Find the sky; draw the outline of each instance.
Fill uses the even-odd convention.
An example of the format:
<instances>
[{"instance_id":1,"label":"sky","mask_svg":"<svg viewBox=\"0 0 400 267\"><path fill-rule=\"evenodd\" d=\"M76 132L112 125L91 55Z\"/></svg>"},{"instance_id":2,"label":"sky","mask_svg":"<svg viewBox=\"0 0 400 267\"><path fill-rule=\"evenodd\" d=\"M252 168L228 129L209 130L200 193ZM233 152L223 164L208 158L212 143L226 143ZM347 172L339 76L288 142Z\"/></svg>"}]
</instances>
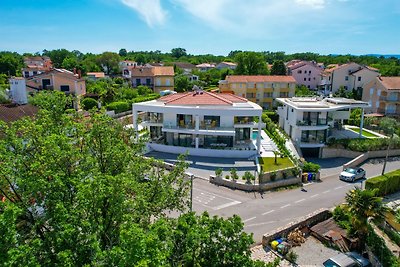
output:
<instances>
[{"instance_id":1,"label":"sky","mask_svg":"<svg viewBox=\"0 0 400 267\"><path fill-rule=\"evenodd\" d=\"M0 0L0 51L33 52L62 48L84 52L100 53L106 51L118 51L122 48L132 51L160 50L165 53L176 47L185 48L189 54L205 54L226 55L233 50L264 51L283 51L289 54L299 52L313 52L323 54L400 54L400 0L171 0Z\"/></svg>"}]
</instances>

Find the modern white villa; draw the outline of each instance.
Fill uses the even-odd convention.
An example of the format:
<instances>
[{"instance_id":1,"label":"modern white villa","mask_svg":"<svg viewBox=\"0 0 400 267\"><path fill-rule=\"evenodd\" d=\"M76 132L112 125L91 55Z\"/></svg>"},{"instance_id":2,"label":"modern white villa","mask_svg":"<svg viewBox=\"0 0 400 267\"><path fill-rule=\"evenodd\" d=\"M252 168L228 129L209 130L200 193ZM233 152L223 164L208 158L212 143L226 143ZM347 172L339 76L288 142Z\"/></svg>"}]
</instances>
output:
<instances>
[{"instance_id":1,"label":"modern white villa","mask_svg":"<svg viewBox=\"0 0 400 267\"><path fill-rule=\"evenodd\" d=\"M180 93L168 95L155 100L133 104L133 125L137 132L139 124L150 132L150 140L147 146L149 150L178 154L188 152L189 155L234 158L248 158L259 154L260 150L261 136L257 133L261 132L261 124L262 107L244 98L231 94L218 94L199 90L194 92ZM254 118L258 118L258 123Z\"/></svg>"},{"instance_id":2,"label":"modern white villa","mask_svg":"<svg viewBox=\"0 0 400 267\"><path fill-rule=\"evenodd\" d=\"M297 146L302 150L303 154L319 156L320 148L325 146L325 142L330 135L338 138L337 134L342 130L343 121L349 119L351 109L358 108L362 108L362 114L360 126L362 130L364 117L364 109L369 107L369 103L352 99L340 98L328 98L322 99L306 97L295 97L291 98L279 98L275 100L282 105L278 107L279 125L290 137Z\"/></svg>"}]
</instances>

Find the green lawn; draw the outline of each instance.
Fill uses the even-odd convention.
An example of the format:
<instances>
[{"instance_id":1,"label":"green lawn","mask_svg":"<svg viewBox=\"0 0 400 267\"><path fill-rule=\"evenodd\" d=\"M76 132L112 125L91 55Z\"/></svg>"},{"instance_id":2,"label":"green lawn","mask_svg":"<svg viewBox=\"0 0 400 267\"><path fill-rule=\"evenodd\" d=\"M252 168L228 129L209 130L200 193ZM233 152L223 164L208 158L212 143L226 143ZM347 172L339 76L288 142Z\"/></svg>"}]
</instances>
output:
<instances>
[{"instance_id":1,"label":"green lawn","mask_svg":"<svg viewBox=\"0 0 400 267\"><path fill-rule=\"evenodd\" d=\"M371 138L377 138L380 137L376 135L366 131L363 128L362 134L364 137ZM359 127L355 126L350 126L352 127L348 127L348 129L356 133L359 133Z\"/></svg>"},{"instance_id":2,"label":"green lawn","mask_svg":"<svg viewBox=\"0 0 400 267\"><path fill-rule=\"evenodd\" d=\"M292 167L294 167L294 165L288 157L284 157L284 158L277 157L277 164L275 164L275 158L273 157L261 157L263 158L259 158L259 162L262 167L262 169L264 172L268 172L276 170L281 169Z\"/></svg>"}]
</instances>

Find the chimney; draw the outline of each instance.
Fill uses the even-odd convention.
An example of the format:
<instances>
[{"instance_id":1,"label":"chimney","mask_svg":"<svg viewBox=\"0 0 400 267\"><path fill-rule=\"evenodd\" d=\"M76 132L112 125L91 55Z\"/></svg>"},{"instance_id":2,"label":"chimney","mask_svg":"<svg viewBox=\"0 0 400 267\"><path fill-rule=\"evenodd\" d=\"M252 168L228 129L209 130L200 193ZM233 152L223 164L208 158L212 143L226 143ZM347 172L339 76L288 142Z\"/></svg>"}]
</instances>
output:
<instances>
[{"instance_id":1,"label":"chimney","mask_svg":"<svg viewBox=\"0 0 400 267\"><path fill-rule=\"evenodd\" d=\"M74 75L78 74L77 73L76 68L74 68L73 71Z\"/></svg>"},{"instance_id":2,"label":"chimney","mask_svg":"<svg viewBox=\"0 0 400 267\"><path fill-rule=\"evenodd\" d=\"M82 73L80 69L78 71L78 78L80 79L82 77Z\"/></svg>"}]
</instances>

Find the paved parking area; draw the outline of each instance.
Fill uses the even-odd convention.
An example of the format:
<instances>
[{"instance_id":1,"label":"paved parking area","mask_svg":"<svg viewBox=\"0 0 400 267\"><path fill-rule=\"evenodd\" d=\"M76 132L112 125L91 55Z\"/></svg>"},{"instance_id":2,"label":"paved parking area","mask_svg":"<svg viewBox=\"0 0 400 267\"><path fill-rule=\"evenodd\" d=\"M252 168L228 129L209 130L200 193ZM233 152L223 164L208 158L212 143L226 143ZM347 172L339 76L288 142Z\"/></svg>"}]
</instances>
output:
<instances>
[{"instance_id":1,"label":"paved parking area","mask_svg":"<svg viewBox=\"0 0 400 267\"><path fill-rule=\"evenodd\" d=\"M343 165L353 159L348 158L329 158L325 159L315 158L306 158L306 160L315 163L319 164L321 167L321 171L320 169L321 174L321 178L322 178L335 174L340 173L342 170Z\"/></svg>"},{"instance_id":2,"label":"paved parking area","mask_svg":"<svg viewBox=\"0 0 400 267\"><path fill-rule=\"evenodd\" d=\"M223 175L229 174L229 170L232 168L236 168L238 174L241 176L243 175L245 171L249 171L253 173L257 170L256 165L254 161L246 159L221 158L192 156L187 156L186 160L189 164L187 171L188 172L192 173L196 176L206 178L208 179L210 175L215 175L215 170L219 168L223 169ZM164 160L165 162L174 164L177 160L178 155L174 154L153 151L145 155L152 158L153 157L157 159Z\"/></svg>"}]
</instances>

